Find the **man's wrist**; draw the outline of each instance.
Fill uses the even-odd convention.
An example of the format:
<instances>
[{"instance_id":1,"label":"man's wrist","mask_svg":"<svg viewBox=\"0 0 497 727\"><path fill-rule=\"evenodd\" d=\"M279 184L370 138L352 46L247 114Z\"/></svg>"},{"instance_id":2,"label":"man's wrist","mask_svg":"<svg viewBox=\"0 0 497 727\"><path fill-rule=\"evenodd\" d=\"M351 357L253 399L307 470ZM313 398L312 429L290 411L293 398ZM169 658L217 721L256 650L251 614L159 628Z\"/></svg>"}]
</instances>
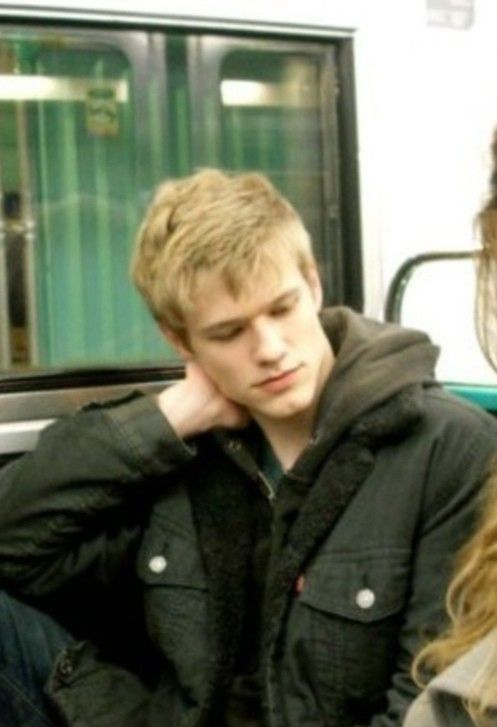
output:
<instances>
[{"instance_id":1,"label":"man's wrist","mask_svg":"<svg viewBox=\"0 0 497 727\"><path fill-rule=\"evenodd\" d=\"M205 407L200 407L190 392L183 385L182 381L163 390L156 398L157 405L162 413L178 436L183 439L200 433L210 428L210 424L205 411Z\"/></svg>"}]
</instances>

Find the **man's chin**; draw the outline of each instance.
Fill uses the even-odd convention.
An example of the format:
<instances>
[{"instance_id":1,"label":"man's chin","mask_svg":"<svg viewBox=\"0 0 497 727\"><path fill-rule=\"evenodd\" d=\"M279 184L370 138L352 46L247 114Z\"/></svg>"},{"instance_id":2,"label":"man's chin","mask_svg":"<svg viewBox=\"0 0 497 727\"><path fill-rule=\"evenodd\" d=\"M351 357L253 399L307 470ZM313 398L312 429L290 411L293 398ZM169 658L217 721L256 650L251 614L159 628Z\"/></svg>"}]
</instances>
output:
<instances>
[{"instance_id":1,"label":"man's chin","mask_svg":"<svg viewBox=\"0 0 497 727\"><path fill-rule=\"evenodd\" d=\"M295 417L304 415L313 405L312 397L302 395L298 396L292 396L277 398L263 406L259 407L251 413L256 420L259 416L269 419L279 420L290 419Z\"/></svg>"}]
</instances>

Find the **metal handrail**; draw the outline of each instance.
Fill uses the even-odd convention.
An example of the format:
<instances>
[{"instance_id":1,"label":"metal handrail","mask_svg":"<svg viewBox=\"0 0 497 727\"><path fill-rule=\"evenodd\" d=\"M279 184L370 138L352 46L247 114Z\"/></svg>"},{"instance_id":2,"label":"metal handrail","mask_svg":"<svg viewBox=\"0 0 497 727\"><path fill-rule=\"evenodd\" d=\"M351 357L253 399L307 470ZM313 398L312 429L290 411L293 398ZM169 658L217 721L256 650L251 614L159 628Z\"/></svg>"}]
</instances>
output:
<instances>
[{"instance_id":1,"label":"metal handrail","mask_svg":"<svg viewBox=\"0 0 497 727\"><path fill-rule=\"evenodd\" d=\"M450 252L444 251L424 253L407 259L399 268L395 274L389 286L386 299L384 314L385 320L397 323L401 323L401 312L403 300L406 288L414 272L422 265L429 262L437 262L447 260L477 259L480 254L480 250L470 250L468 251L457 251Z\"/></svg>"}]
</instances>

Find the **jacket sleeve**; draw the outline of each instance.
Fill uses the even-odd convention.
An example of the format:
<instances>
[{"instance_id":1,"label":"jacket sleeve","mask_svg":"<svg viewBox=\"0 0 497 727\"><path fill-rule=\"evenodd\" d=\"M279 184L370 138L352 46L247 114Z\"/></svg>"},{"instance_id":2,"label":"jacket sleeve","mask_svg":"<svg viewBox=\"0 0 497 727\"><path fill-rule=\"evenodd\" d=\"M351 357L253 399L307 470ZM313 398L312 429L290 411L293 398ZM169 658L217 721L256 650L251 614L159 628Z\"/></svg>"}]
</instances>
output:
<instances>
[{"instance_id":1,"label":"jacket sleeve","mask_svg":"<svg viewBox=\"0 0 497 727\"><path fill-rule=\"evenodd\" d=\"M0 470L0 581L24 595L43 595L54 591L77 576L90 573L105 582L111 580L126 562L131 550L136 548L147 507L162 478L193 458L194 452L177 437L156 405L149 397L135 394L121 401L92 405L55 423L42 432L37 447Z\"/></svg>"},{"instance_id":2,"label":"jacket sleeve","mask_svg":"<svg viewBox=\"0 0 497 727\"><path fill-rule=\"evenodd\" d=\"M418 512L411 545L412 558L409 594L400 635L396 670L392 678L387 709L372 720L369 727L401 727L406 710L418 691L411 678L411 669L413 658L424 644L445 629L448 623L445 606L446 590L453 573L455 555L472 532L476 512L481 501L482 486L488 474L497 446L497 422L483 412L460 403L447 401L445 408L447 415L433 438L433 445L427 457L416 464L406 461L405 466L419 467L420 477L419 501L414 497L406 506Z\"/></svg>"}]
</instances>

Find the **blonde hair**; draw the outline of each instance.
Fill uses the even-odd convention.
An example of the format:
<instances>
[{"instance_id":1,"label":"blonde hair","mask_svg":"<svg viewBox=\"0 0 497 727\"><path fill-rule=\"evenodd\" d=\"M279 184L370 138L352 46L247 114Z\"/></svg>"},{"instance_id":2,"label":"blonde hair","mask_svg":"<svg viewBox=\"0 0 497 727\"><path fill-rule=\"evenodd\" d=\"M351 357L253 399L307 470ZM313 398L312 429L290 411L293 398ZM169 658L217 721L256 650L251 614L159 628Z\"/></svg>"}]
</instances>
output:
<instances>
[{"instance_id":1,"label":"blonde hair","mask_svg":"<svg viewBox=\"0 0 497 727\"><path fill-rule=\"evenodd\" d=\"M482 350L491 366L497 370L497 129L493 137L491 148L492 169L490 179L490 189L487 201L477 216L476 220L481 242L481 249L477 263L477 290L475 316L477 335Z\"/></svg>"},{"instance_id":2,"label":"blonde hair","mask_svg":"<svg viewBox=\"0 0 497 727\"><path fill-rule=\"evenodd\" d=\"M476 531L457 556L454 575L447 592L446 607L451 624L446 632L423 648L417 656L413 665L414 680L420 685L424 685L431 674L440 672L454 662L497 626L497 606L496 602L497 580L497 461L494 457L484 493L484 503ZM490 705L495 705L497 698L497 649L478 672L470 686L470 690L475 696L464 705L476 725L486 725Z\"/></svg>"},{"instance_id":3,"label":"blonde hair","mask_svg":"<svg viewBox=\"0 0 497 727\"><path fill-rule=\"evenodd\" d=\"M157 190L138 232L131 267L132 278L157 321L184 338L185 334L184 315L194 304L198 273L204 271L219 271L231 294L238 295L246 284L247 277L269 271L278 274L278 263L285 254L293 257L305 276L315 264L310 239L297 212L263 175L256 173L230 175L215 169L205 169L189 177L163 183Z\"/></svg>"}]
</instances>

